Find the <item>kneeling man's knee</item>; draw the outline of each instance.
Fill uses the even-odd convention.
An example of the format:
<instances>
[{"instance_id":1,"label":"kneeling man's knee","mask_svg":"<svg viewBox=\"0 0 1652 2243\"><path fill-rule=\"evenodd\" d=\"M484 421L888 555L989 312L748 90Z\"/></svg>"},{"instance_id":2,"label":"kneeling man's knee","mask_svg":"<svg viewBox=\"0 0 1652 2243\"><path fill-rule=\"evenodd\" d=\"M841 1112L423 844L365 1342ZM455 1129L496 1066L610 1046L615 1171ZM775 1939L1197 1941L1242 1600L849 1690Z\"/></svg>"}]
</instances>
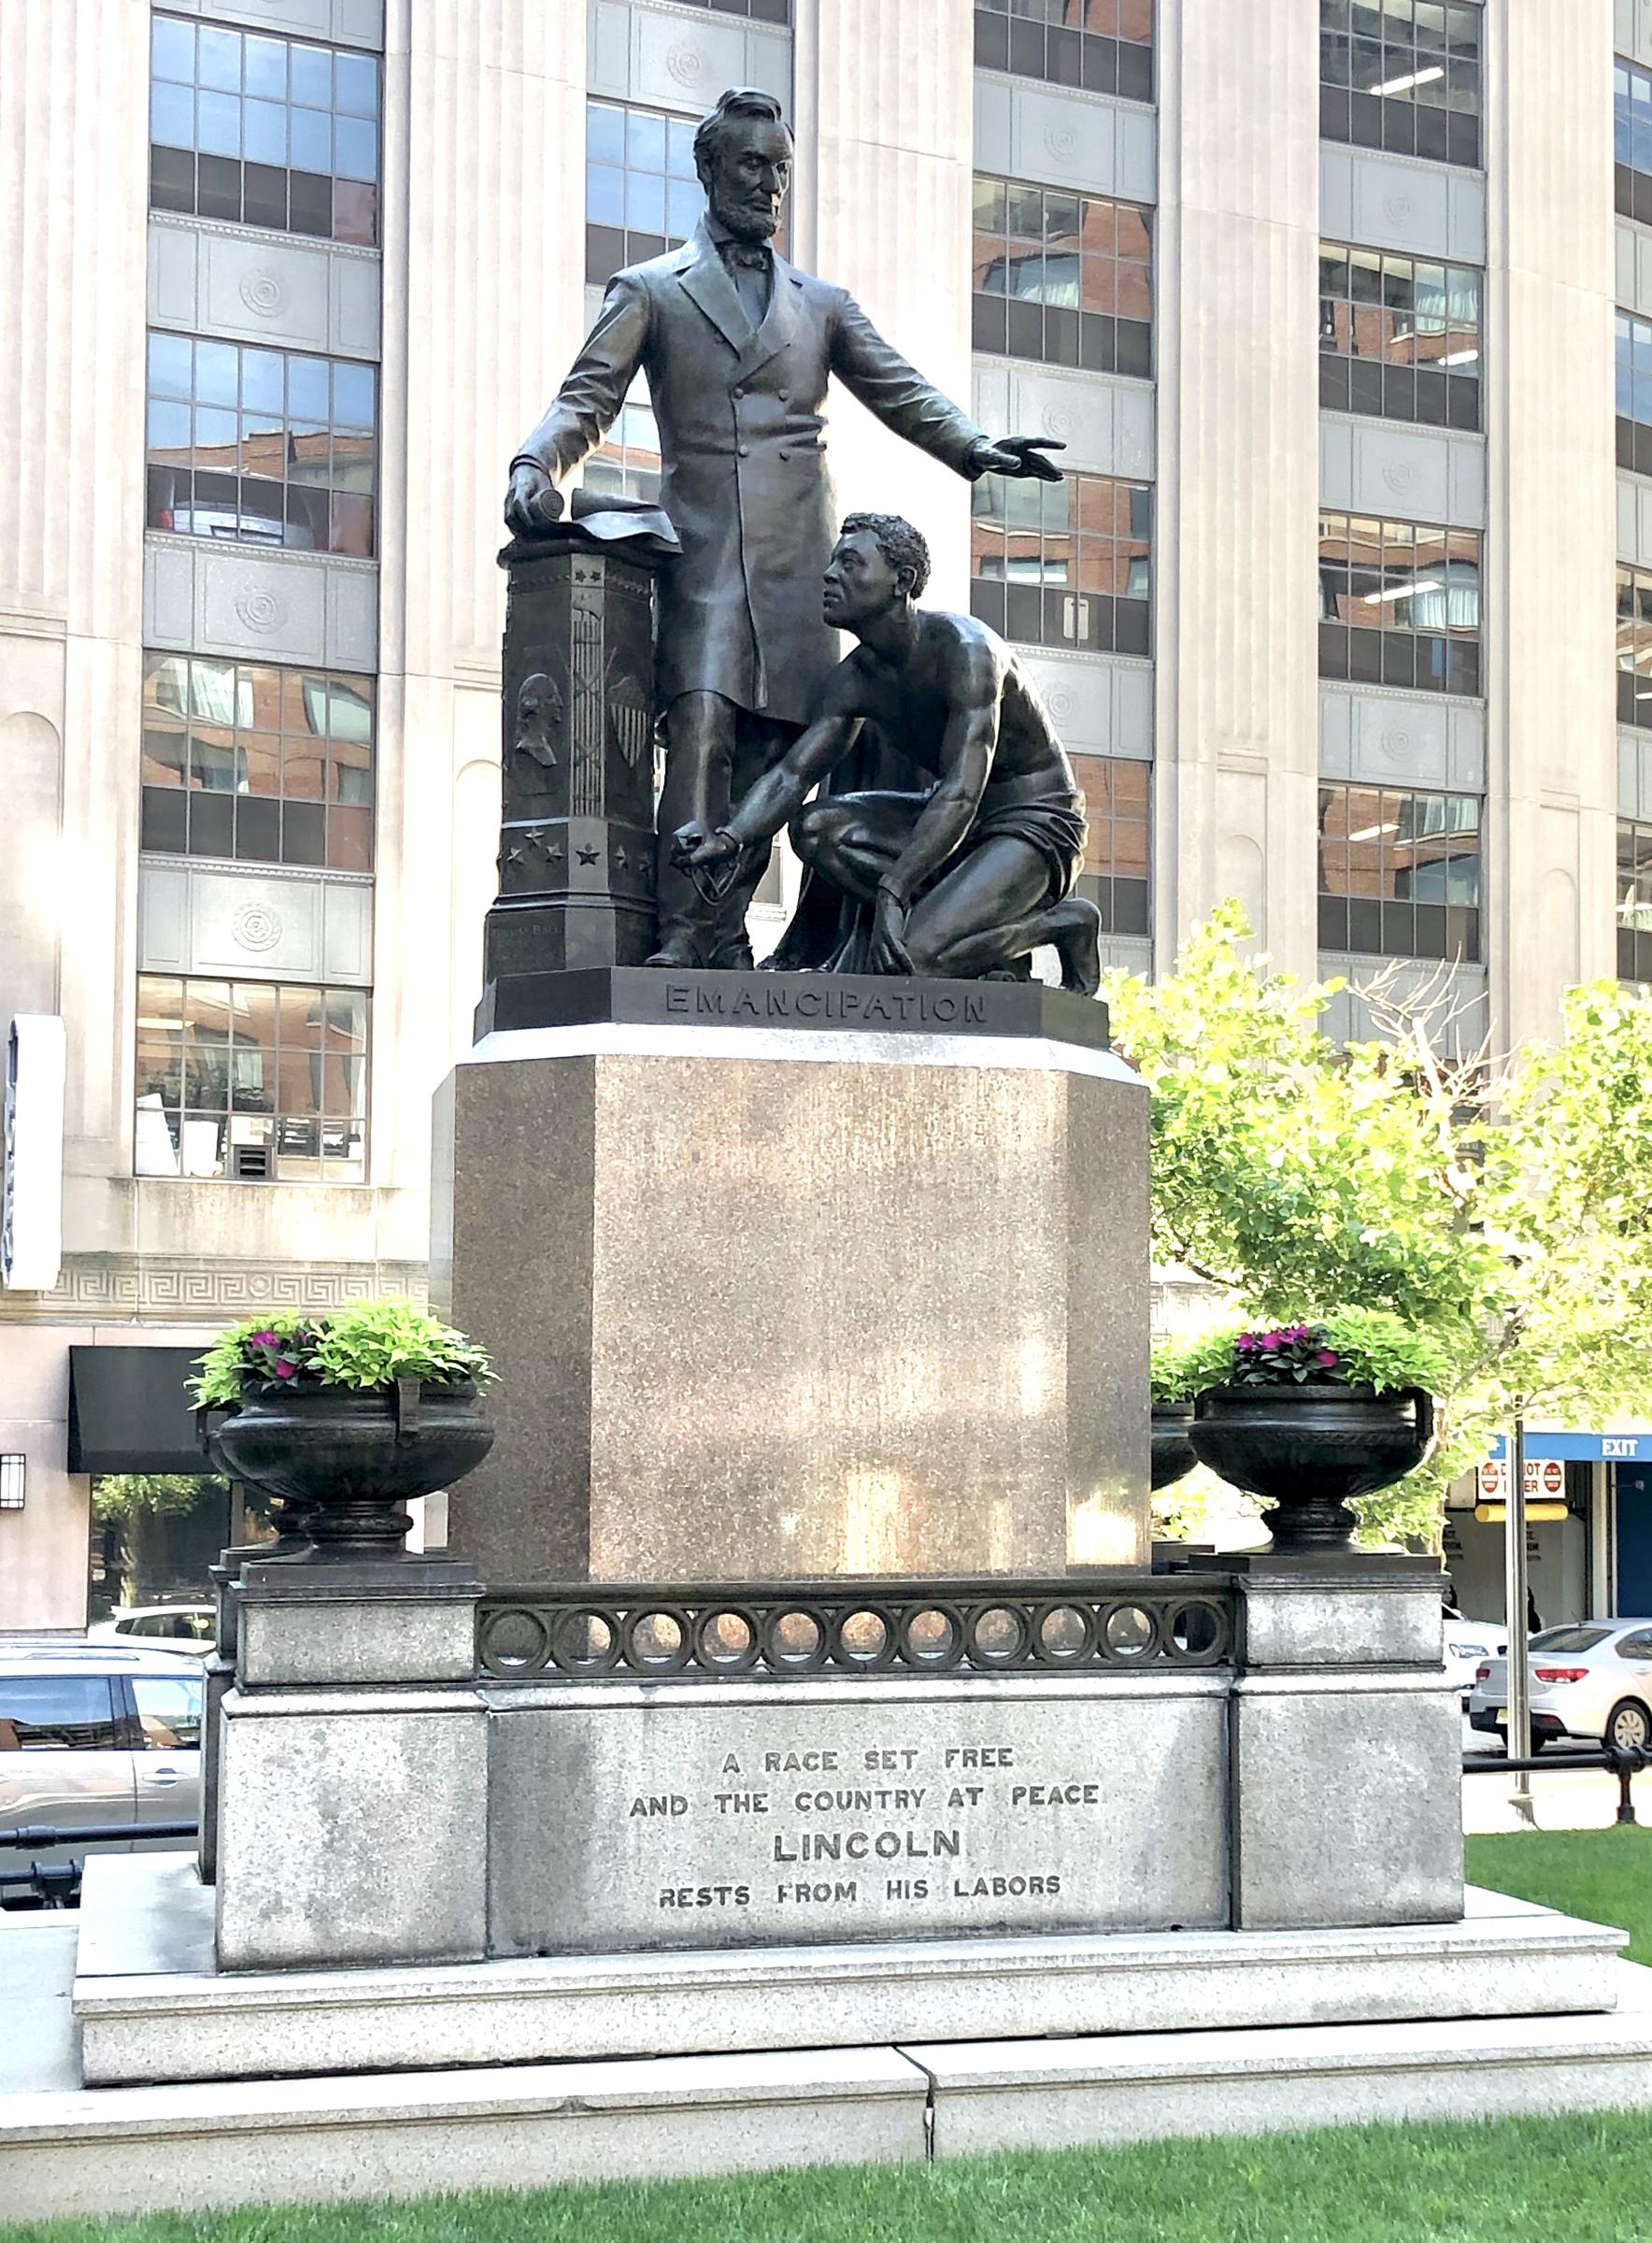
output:
<instances>
[{"instance_id":1,"label":"kneeling man's knee","mask_svg":"<svg viewBox=\"0 0 1652 2243\"><path fill-rule=\"evenodd\" d=\"M789 836L794 851L805 864L812 864L841 835L845 822L843 807L828 800L806 803L795 814L789 824Z\"/></svg>"}]
</instances>

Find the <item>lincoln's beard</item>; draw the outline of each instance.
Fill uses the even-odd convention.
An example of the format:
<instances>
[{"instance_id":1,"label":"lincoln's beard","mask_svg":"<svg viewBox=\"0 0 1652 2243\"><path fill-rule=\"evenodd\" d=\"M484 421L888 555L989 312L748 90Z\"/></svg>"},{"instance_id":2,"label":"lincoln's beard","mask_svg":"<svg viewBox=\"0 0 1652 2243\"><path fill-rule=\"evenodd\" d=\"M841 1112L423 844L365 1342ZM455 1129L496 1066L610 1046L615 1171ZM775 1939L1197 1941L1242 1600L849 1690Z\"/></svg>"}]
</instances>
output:
<instances>
[{"instance_id":1,"label":"lincoln's beard","mask_svg":"<svg viewBox=\"0 0 1652 2243\"><path fill-rule=\"evenodd\" d=\"M769 242L778 228L778 214L765 198L757 207L743 198L737 186L725 187L714 179L709 195L711 214L728 233L740 241L761 245Z\"/></svg>"}]
</instances>

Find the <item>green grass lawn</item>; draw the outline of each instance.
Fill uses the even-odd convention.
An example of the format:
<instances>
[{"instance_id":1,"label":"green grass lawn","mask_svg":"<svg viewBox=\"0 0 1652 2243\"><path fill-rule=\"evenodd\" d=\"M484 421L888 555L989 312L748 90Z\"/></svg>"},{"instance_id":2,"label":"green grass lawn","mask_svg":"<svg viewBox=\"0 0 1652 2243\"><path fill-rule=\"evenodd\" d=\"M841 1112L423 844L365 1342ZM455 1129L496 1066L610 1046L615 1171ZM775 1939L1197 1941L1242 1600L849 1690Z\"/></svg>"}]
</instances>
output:
<instances>
[{"instance_id":1,"label":"green grass lawn","mask_svg":"<svg viewBox=\"0 0 1652 2243\"><path fill-rule=\"evenodd\" d=\"M3 2231L10 2243L78 2243L88 2236L142 2243L1629 2243L1652 2232L1652 2118L1588 2116L1486 2125L1354 2129L1254 2139L1208 2139L1050 2154L1027 2153L924 2166L842 2168L692 2182L566 2188L532 2195L449 2198L413 2205L268 2210Z\"/></svg>"},{"instance_id":2,"label":"green grass lawn","mask_svg":"<svg viewBox=\"0 0 1652 2243\"><path fill-rule=\"evenodd\" d=\"M1637 1826L1614 1826L1603 1830L1518 1833L1471 1836L1466 1839L1466 1868L1470 1882L1521 1897L1590 1921L1618 1927L1631 1934L1628 1959L1652 1965L1652 1830ZM1652 2236L1652 2209L1649 2206L1646 2233Z\"/></svg>"},{"instance_id":3,"label":"green grass lawn","mask_svg":"<svg viewBox=\"0 0 1652 2243\"><path fill-rule=\"evenodd\" d=\"M312 2209L281 2207L221 2214L0 2228L0 2243L1634 2243L1652 2236L1652 2111L1450 2125L1360 2127L1251 2138L1201 2139L897 2167L853 2167L678 2182L568 2187L534 2193ZM1472 1837L1467 1848L1472 1880L1632 1931L1638 1958L1652 1961L1652 1831L1616 1830Z\"/></svg>"}]
</instances>

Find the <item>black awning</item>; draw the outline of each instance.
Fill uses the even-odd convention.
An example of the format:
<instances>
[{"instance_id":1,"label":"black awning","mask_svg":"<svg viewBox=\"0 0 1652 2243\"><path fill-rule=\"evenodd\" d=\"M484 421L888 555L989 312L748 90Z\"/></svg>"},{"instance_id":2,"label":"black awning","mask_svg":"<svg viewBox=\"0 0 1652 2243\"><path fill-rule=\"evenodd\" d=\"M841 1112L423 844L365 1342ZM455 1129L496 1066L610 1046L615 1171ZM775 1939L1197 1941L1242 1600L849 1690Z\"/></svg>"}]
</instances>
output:
<instances>
[{"instance_id":1,"label":"black awning","mask_svg":"<svg viewBox=\"0 0 1652 2243\"><path fill-rule=\"evenodd\" d=\"M198 1368L199 1347L111 1346L71 1346L67 1468L73 1473L202 1475L211 1469L196 1439L193 1402L183 1382Z\"/></svg>"}]
</instances>

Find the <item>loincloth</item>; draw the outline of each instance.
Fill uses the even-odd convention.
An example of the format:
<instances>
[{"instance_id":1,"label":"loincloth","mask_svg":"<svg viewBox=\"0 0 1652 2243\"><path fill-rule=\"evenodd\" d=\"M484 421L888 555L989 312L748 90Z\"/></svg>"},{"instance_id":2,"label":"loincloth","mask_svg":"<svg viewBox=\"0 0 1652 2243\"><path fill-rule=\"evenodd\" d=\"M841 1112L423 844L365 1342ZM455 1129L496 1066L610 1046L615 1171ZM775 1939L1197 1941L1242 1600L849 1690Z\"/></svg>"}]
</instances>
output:
<instances>
[{"instance_id":1,"label":"loincloth","mask_svg":"<svg viewBox=\"0 0 1652 2243\"><path fill-rule=\"evenodd\" d=\"M1050 903L1061 902L1072 892L1083 868L1088 831L1082 796L994 804L990 788L965 840L962 854L989 840L1002 837L1015 839L1034 850L1048 868Z\"/></svg>"}]
</instances>

